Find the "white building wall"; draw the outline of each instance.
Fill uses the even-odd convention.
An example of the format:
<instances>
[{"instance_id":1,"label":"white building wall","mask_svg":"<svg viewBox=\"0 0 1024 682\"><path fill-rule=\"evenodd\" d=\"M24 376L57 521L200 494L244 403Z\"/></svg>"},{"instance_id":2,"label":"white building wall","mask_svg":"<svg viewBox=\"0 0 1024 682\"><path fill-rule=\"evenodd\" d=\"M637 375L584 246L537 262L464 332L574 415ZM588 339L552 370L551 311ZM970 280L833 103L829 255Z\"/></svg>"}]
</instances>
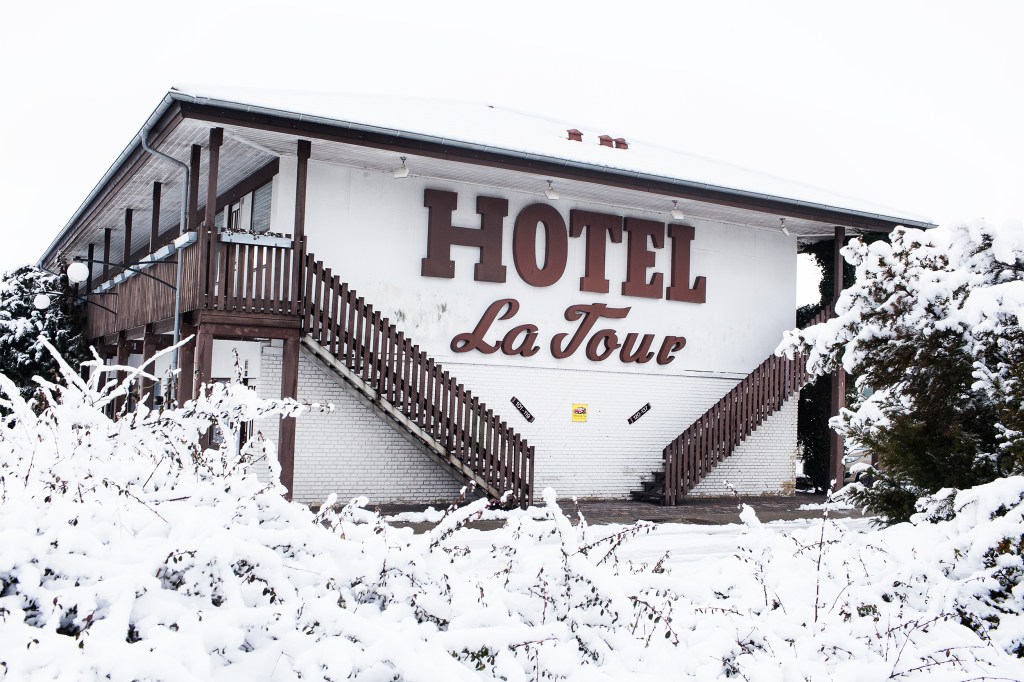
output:
<instances>
[{"instance_id":1,"label":"white building wall","mask_svg":"<svg viewBox=\"0 0 1024 682\"><path fill-rule=\"evenodd\" d=\"M341 380L304 350L300 354L298 399L305 402L334 405L334 411L329 413L308 412L298 418L296 432L294 488L293 500L309 504L320 504L330 493L337 493L340 502L365 494L372 504L385 502L446 503L458 495L461 484L440 465L412 445L351 393ZM262 372L257 391L261 397L279 398L282 361L282 347L265 344L262 355ZM261 420L256 425L266 438L276 443L279 425L279 417Z\"/></svg>"},{"instance_id":2,"label":"white building wall","mask_svg":"<svg viewBox=\"0 0 1024 682\"><path fill-rule=\"evenodd\" d=\"M797 443L797 423L798 399L794 397L785 403L779 411L772 415L737 448L731 456L720 463L688 494L695 497L718 496L731 494L727 484L731 484L740 495L795 494L795 476L800 459Z\"/></svg>"},{"instance_id":3,"label":"white building wall","mask_svg":"<svg viewBox=\"0 0 1024 682\"><path fill-rule=\"evenodd\" d=\"M666 222L670 216L569 200L547 201L543 196L415 177L397 180L390 174L311 161L309 165L306 220L308 249L537 447L536 488L553 486L561 496L623 497L661 465L661 448L767 356L794 321L796 241L780 233L720 222L695 220L690 277L707 277L707 302L699 304L621 296L620 287L626 275L627 241L607 244L606 270L611 292L602 295L578 290L585 262L585 238L569 238L569 262L560 280L548 288L531 287L521 280L511 257L515 218L524 205L549 202L568 223L572 208ZM299 421L296 449L296 488L302 499L318 500L337 487L340 495L368 494L373 499L435 500L449 497L456 487L418 467L438 468L383 424L369 426L377 418L351 398L304 355L299 380L301 399L334 401L340 410L335 416L306 416ZM458 192L458 207L453 216L454 226L478 229L477 196L498 196L509 201L509 215L504 221L502 261L508 271L505 283L475 282L472 274L480 252L473 247L451 247L455 278L421 277L421 261L427 254L427 210L423 204L425 188ZM576 330L563 316L568 305L598 303L630 309L626 320L601 320L595 329L612 328L622 340L627 332L655 334L655 353L666 335L686 337L687 344L669 365L622 363L614 356L600 363L587 360L582 349L568 359L556 360L548 351L552 336ZM761 472L748 490L738 472L729 479L746 493L791 491L797 414L787 408L763 425L730 461L743 462L744 470ZM488 305L501 298L517 298L522 308L513 319L496 322L487 337L492 343L517 324L537 324L541 351L530 358L451 352L452 337L473 330ZM289 233L294 203L294 157L284 158L274 186L273 230ZM276 396L279 370L272 370L276 351L264 351L263 385ZM648 275L663 273L668 286L671 242L667 239ZM572 403L587 403L590 413L587 423L571 422ZM509 402L515 395L537 418L528 424ZM632 426L625 420L649 401L653 409ZM707 494L727 492L717 478L699 489ZM404 480L422 479L420 486L395 481L392 471L405 472ZM731 470L724 463L712 476L724 477Z\"/></svg>"}]
</instances>

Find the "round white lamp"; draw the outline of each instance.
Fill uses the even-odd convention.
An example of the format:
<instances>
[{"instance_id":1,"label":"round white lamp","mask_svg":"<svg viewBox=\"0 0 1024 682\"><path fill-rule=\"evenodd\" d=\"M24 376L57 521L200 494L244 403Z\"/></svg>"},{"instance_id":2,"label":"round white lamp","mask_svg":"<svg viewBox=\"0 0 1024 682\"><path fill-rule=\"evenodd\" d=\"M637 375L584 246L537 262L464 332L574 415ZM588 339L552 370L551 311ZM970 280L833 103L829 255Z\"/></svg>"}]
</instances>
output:
<instances>
[{"instance_id":1,"label":"round white lamp","mask_svg":"<svg viewBox=\"0 0 1024 682\"><path fill-rule=\"evenodd\" d=\"M34 307L38 310L45 310L49 307L51 302L50 297L45 294L37 294L34 299L33 303Z\"/></svg>"},{"instance_id":2,"label":"round white lamp","mask_svg":"<svg viewBox=\"0 0 1024 682\"><path fill-rule=\"evenodd\" d=\"M84 262L74 262L68 266L67 271L68 278L72 283L79 284L85 282L89 278L90 272L89 268Z\"/></svg>"}]
</instances>

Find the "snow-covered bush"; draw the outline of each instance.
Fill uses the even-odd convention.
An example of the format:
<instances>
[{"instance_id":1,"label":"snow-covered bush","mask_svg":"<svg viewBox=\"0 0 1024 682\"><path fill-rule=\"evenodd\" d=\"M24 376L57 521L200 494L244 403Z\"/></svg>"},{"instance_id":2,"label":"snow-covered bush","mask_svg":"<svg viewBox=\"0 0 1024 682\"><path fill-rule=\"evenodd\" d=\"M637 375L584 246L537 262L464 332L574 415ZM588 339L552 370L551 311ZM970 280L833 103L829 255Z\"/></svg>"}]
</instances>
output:
<instances>
[{"instance_id":1,"label":"snow-covered bush","mask_svg":"<svg viewBox=\"0 0 1024 682\"><path fill-rule=\"evenodd\" d=\"M10 381L0 376L0 400L10 413L0 426L0 680L502 680L749 679L1015 678L1022 638L1020 565L1024 479L1010 478L978 491L962 492L940 514L946 521L861 532L825 519L808 525L761 525L748 507L743 525L712 529L696 526L592 526L563 514L548 490L541 508L497 512L481 500L447 512L430 532L416 535L367 510L365 497L338 508L332 496L317 514L283 499L278 483L261 484L251 472L252 461L267 455L258 440L240 445L235 438L243 421L304 409L292 401L262 401L242 385L214 385L180 408L149 412L143 405L112 422L102 409L128 386L87 382L62 363L64 384L42 382L45 408L35 411ZM226 435L218 449L203 449L201 434L214 424ZM504 520L504 528L483 532L466 525L480 515Z\"/></svg>"},{"instance_id":2,"label":"snow-covered bush","mask_svg":"<svg viewBox=\"0 0 1024 682\"><path fill-rule=\"evenodd\" d=\"M4 274L0 280L0 370L20 387L26 398L37 388L31 378L37 375L52 379L57 377L57 366L51 355L39 341L40 336L47 339L73 366L87 357L81 326L82 317L73 300L66 276L58 276L32 266L27 266ZM36 297L46 296L50 305L43 310L35 308Z\"/></svg>"},{"instance_id":3,"label":"snow-covered bush","mask_svg":"<svg viewBox=\"0 0 1024 682\"><path fill-rule=\"evenodd\" d=\"M1020 324L1024 306L1024 232L1019 226L995 230L982 224L925 231L899 228L889 240L868 245L855 238L842 252L857 269L856 282L841 294L835 318L811 328L789 332L777 352L809 351L809 369L820 376L840 366L858 377L858 385L875 391L853 410L845 410L834 422L842 432L880 455L881 471L874 487L861 493L859 499L894 522L909 519L918 498L947 487L963 489L1024 468L1024 383L1024 344Z\"/></svg>"}]
</instances>

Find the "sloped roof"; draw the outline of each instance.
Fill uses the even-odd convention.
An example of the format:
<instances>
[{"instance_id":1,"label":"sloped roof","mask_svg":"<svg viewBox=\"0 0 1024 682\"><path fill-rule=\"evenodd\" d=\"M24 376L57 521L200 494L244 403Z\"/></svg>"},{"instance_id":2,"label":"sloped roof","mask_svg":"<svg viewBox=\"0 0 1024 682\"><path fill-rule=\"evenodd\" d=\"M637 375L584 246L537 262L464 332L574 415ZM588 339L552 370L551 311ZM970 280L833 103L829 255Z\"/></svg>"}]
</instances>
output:
<instances>
[{"instance_id":1,"label":"sloped roof","mask_svg":"<svg viewBox=\"0 0 1024 682\"><path fill-rule=\"evenodd\" d=\"M179 86L171 94L203 101L241 104L300 116L315 117L346 124L358 124L401 135L411 133L437 138L441 141L466 143L487 148L567 160L610 170L648 174L683 182L888 217L929 224L929 218L857 198L630 137L628 131L599 130L497 106L470 102L438 99L220 87ZM599 145L598 138L602 134L626 137L629 149L617 149ZM583 143L567 139L568 129L579 129L583 134Z\"/></svg>"}]
</instances>

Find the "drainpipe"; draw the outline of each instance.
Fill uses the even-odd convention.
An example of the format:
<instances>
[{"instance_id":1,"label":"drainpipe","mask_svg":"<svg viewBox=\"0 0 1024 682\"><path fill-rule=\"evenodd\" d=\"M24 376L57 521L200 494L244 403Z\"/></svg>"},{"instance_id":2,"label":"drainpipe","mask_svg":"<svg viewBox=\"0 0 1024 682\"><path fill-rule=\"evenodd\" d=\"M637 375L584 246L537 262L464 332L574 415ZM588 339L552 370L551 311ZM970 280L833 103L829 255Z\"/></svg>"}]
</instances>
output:
<instances>
[{"instance_id":1,"label":"drainpipe","mask_svg":"<svg viewBox=\"0 0 1024 682\"><path fill-rule=\"evenodd\" d=\"M145 125L140 132L140 141L144 150L181 167L184 173L179 228L179 234L184 235L187 231L186 223L190 181L190 170L189 165L148 145L147 141L148 129ZM174 400L178 402L177 389L177 375L174 371L178 369L180 348L177 347L180 340L180 326L181 322L180 299L182 283L183 264L181 254L178 254L176 261L176 276L173 341L175 347L171 360L171 372L174 391Z\"/></svg>"}]
</instances>

